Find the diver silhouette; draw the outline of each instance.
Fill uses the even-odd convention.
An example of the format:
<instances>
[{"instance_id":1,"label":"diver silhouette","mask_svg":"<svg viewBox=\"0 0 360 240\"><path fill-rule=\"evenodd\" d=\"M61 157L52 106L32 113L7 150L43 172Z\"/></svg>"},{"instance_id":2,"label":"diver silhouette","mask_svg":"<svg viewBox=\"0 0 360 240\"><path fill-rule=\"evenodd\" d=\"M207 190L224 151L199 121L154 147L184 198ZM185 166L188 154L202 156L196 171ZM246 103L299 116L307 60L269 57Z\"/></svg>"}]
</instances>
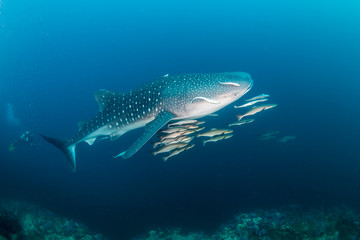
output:
<instances>
[{"instance_id":1,"label":"diver silhouette","mask_svg":"<svg viewBox=\"0 0 360 240\"><path fill-rule=\"evenodd\" d=\"M26 145L32 147L40 144L34 141L35 137L35 135L33 132L29 131L25 131L23 134L10 145L9 150L11 152L16 151L14 150L20 146L24 146Z\"/></svg>"}]
</instances>

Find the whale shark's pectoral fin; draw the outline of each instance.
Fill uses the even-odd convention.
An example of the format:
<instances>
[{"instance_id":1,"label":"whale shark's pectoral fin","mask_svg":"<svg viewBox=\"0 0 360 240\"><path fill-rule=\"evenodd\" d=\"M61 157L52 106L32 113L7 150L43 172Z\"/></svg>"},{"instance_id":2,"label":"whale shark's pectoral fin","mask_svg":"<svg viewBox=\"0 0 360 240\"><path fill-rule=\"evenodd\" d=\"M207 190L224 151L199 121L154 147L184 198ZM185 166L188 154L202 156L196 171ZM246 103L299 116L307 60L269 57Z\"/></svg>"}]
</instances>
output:
<instances>
[{"instance_id":1,"label":"whale shark's pectoral fin","mask_svg":"<svg viewBox=\"0 0 360 240\"><path fill-rule=\"evenodd\" d=\"M219 104L219 102L215 100L204 97L195 97L195 98L191 100L191 104L192 103L195 101L204 101L214 104Z\"/></svg>"},{"instance_id":2,"label":"whale shark's pectoral fin","mask_svg":"<svg viewBox=\"0 0 360 240\"><path fill-rule=\"evenodd\" d=\"M145 125L145 129L143 134L125 151L113 157L115 158L120 156L125 159L130 157L138 151L155 133L169 121L173 118L175 118L173 114L169 112L162 112L152 121Z\"/></svg>"},{"instance_id":3,"label":"whale shark's pectoral fin","mask_svg":"<svg viewBox=\"0 0 360 240\"><path fill-rule=\"evenodd\" d=\"M98 90L95 94L95 99L99 105L99 111L101 112L109 103L110 94L111 96L112 94L113 93L108 90L102 89L100 90Z\"/></svg>"}]
</instances>

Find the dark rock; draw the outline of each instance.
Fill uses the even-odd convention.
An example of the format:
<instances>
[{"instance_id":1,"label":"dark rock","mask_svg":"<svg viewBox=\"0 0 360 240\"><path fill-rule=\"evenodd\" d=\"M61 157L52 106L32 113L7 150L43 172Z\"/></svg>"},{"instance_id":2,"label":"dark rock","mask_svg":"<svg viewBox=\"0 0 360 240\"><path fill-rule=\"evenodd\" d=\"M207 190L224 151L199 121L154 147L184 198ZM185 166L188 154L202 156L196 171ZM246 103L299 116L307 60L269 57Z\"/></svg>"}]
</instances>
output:
<instances>
[{"instance_id":1,"label":"dark rock","mask_svg":"<svg viewBox=\"0 0 360 240\"><path fill-rule=\"evenodd\" d=\"M12 214L11 213L1 209L0 214L0 235L9 240L12 240L14 236L16 236L15 240L20 240L24 239L23 234L22 235L23 230L20 224L18 219Z\"/></svg>"}]
</instances>

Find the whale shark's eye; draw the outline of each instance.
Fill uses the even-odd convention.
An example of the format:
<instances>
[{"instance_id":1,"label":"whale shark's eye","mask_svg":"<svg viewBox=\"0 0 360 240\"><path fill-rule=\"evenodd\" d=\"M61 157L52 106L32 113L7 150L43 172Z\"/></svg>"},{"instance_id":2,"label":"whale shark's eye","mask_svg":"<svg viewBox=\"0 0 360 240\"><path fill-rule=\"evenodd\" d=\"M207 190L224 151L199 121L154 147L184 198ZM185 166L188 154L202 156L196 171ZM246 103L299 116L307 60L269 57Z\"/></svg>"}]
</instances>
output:
<instances>
[{"instance_id":1,"label":"whale shark's eye","mask_svg":"<svg viewBox=\"0 0 360 240\"><path fill-rule=\"evenodd\" d=\"M220 84L227 85L235 86L239 87L241 86L237 83L231 82L222 82L218 81Z\"/></svg>"}]
</instances>

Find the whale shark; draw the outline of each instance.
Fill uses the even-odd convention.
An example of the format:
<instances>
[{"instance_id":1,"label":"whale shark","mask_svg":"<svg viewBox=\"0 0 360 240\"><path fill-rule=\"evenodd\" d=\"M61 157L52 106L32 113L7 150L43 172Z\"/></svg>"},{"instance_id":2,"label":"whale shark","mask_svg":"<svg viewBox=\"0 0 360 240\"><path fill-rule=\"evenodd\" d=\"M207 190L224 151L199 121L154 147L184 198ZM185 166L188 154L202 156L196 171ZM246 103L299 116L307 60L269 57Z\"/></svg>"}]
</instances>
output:
<instances>
[{"instance_id":1,"label":"whale shark","mask_svg":"<svg viewBox=\"0 0 360 240\"><path fill-rule=\"evenodd\" d=\"M91 145L97 140L108 138L114 141L127 132L139 128L144 127L144 132L128 149L113 157L128 158L135 154L154 134L170 121L184 119L197 119L213 113L221 109L237 100L250 90L253 84L253 81L249 73L244 72L226 72L222 73L198 73L174 75L166 75L156 80L144 84L126 93L118 93L103 89L95 92L95 98L99 106L99 111L91 120L80 123L78 132L71 139L59 139L41 135L44 139L58 148L65 154L74 172L76 169L76 163L75 148L78 143L85 142Z\"/></svg>"}]
</instances>

